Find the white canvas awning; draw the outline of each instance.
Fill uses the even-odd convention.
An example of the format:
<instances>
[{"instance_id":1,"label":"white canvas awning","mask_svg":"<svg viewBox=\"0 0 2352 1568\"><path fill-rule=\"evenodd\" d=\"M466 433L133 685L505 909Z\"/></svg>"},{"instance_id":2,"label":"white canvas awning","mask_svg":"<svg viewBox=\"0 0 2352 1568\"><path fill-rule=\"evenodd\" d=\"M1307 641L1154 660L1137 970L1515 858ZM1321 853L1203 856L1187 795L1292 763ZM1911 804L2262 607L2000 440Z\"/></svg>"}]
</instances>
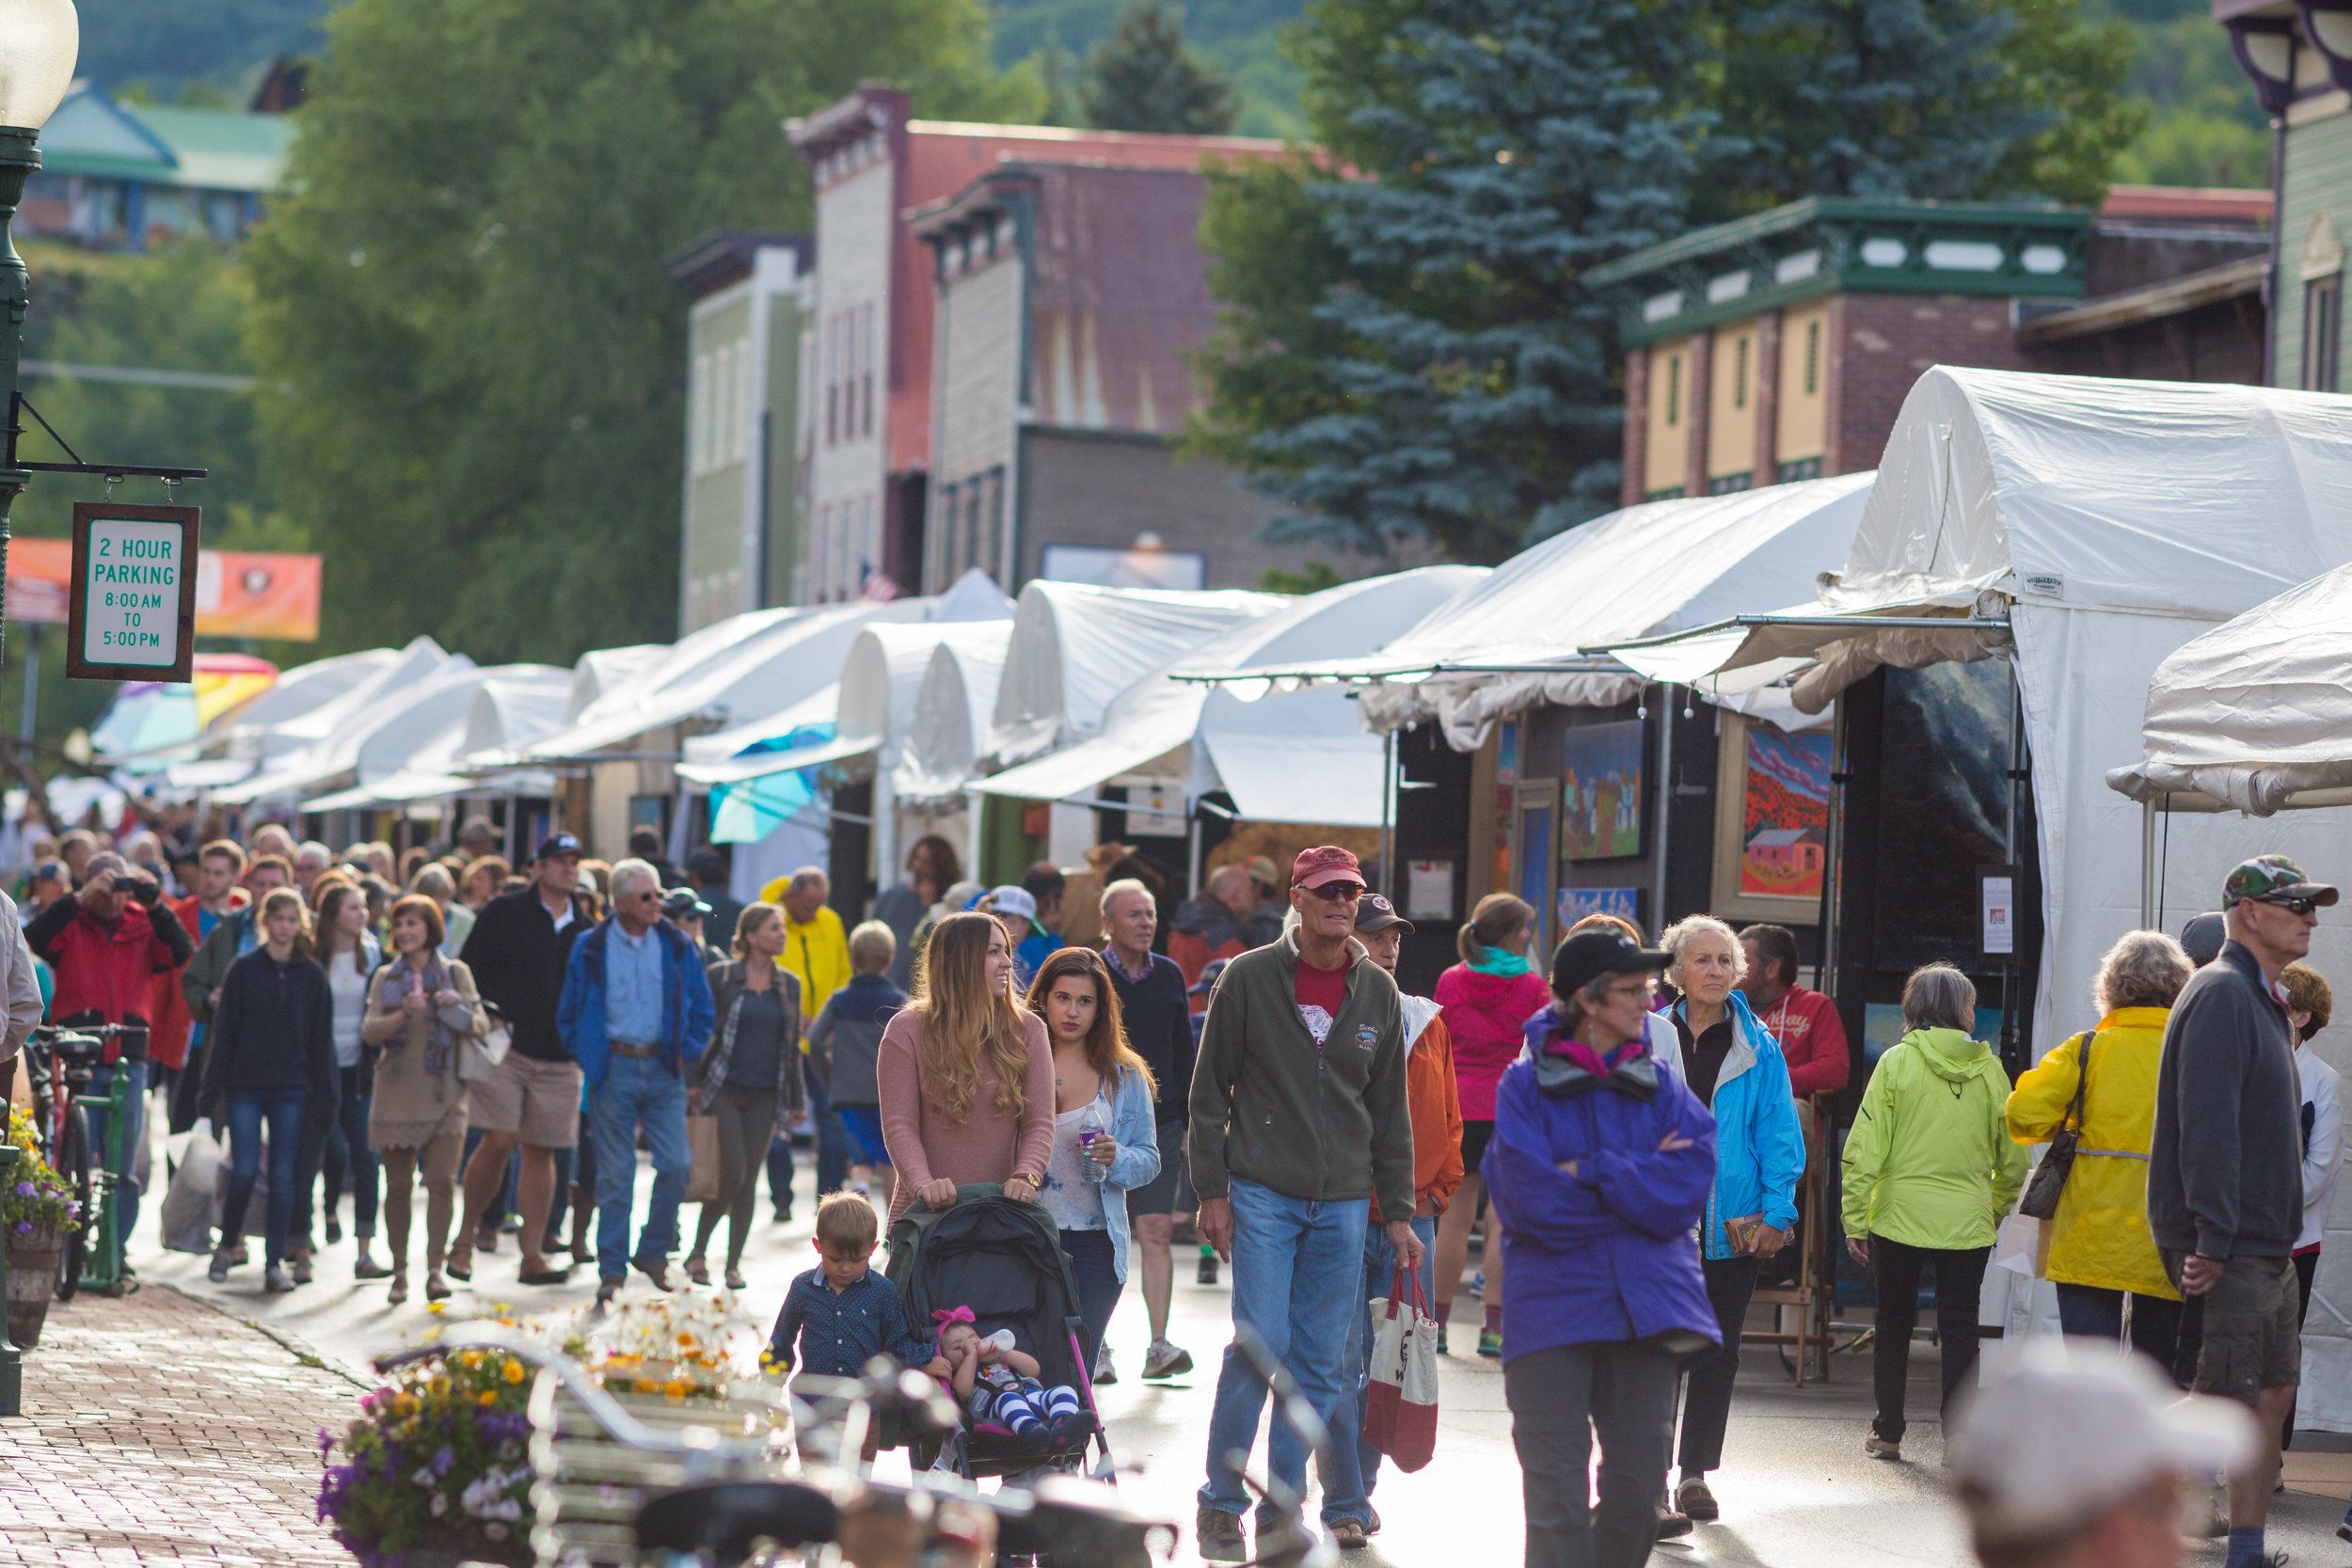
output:
<instances>
[{"instance_id":1,"label":"white canvas awning","mask_svg":"<svg viewBox=\"0 0 2352 1568\"><path fill-rule=\"evenodd\" d=\"M356 764L358 783L332 794L305 800L307 812L385 807L442 799L483 788L483 782L455 771L469 752L523 746L559 726L572 689L573 672L544 665L509 665L481 671L469 697L457 705L453 721L447 715L460 696L455 685L377 732L360 746ZM500 792L528 795L551 794L554 779L541 770L520 770L499 778ZM419 726L432 726L420 736Z\"/></svg>"},{"instance_id":2,"label":"white canvas awning","mask_svg":"<svg viewBox=\"0 0 2352 1568\"><path fill-rule=\"evenodd\" d=\"M180 789L215 789L248 779L270 759L301 749L330 730L340 711L330 706L353 690L374 680L396 662L420 655L418 642L405 649L380 648L330 657L282 672L275 685L251 702L223 717L202 738L200 758L172 764L166 771L167 782ZM429 639L420 639L424 647L439 653Z\"/></svg>"},{"instance_id":3,"label":"white canvas awning","mask_svg":"<svg viewBox=\"0 0 2352 1568\"><path fill-rule=\"evenodd\" d=\"M1295 680L1375 681L1362 694L1365 721L1381 730L1434 719L1459 751L1479 747L1494 719L1536 704L1607 705L1631 700L1644 681L1615 658L1595 656L1598 645L1700 626L1762 603L1782 603L1810 592L1816 576L1844 561L1872 481L1867 473L1773 486L1727 496L1647 502L1596 519L1524 551L1379 650L1360 657L1264 665L1261 673Z\"/></svg>"},{"instance_id":4,"label":"white canvas awning","mask_svg":"<svg viewBox=\"0 0 2352 1568\"><path fill-rule=\"evenodd\" d=\"M986 748L989 761L1000 768L1025 761L1054 748L1100 733L1110 700L1159 665L1236 623L1271 614L1289 602L1283 595L1235 591L1188 592L1116 589L1038 579L1022 589Z\"/></svg>"},{"instance_id":5,"label":"white canvas awning","mask_svg":"<svg viewBox=\"0 0 2352 1568\"><path fill-rule=\"evenodd\" d=\"M921 682L899 762L891 773L895 796L902 806L940 808L960 800L985 747L998 689L1013 634L1013 624L1002 621L974 628L971 636L944 641L933 650Z\"/></svg>"},{"instance_id":6,"label":"white canvas awning","mask_svg":"<svg viewBox=\"0 0 2352 1568\"><path fill-rule=\"evenodd\" d=\"M1367 652L1490 576L1486 568L1439 566L1365 579L1292 600L1274 613L1246 621L1181 654L1117 696L1108 706L1100 735L977 782L983 793L1039 800L1087 798L1120 775L1141 772L1181 779L1188 799L1222 788L1231 795L1241 816L1255 820L1376 827L1383 819L1380 736L1366 733L1348 692L1335 685L1253 698L1192 678L1270 662L1340 657Z\"/></svg>"},{"instance_id":7,"label":"white canvas awning","mask_svg":"<svg viewBox=\"0 0 2352 1568\"><path fill-rule=\"evenodd\" d=\"M271 725L260 737L265 762L262 770L243 781L213 791L215 800L226 804L296 798L354 769L361 744L394 718L440 689L449 679L474 674L476 666L464 656L448 654L429 638L420 638L328 701L292 720Z\"/></svg>"}]
</instances>

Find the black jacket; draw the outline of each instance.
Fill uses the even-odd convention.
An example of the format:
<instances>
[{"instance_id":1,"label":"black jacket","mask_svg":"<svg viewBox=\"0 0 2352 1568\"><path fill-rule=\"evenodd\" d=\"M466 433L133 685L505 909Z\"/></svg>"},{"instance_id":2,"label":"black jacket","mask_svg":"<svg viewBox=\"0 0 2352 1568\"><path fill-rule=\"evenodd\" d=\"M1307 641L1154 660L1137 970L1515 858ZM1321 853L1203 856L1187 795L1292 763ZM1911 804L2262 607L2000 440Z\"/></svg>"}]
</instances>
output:
<instances>
[{"instance_id":1,"label":"black jacket","mask_svg":"<svg viewBox=\"0 0 2352 1568\"><path fill-rule=\"evenodd\" d=\"M332 996L325 971L313 960L299 958L280 965L263 947L241 957L230 965L208 1035L204 1061L203 1102L212 1105L228 1093L302 1089L322 1097L333 1093Z\"/></svg>"},{"instance_id":2,"label":"black jacket","mask_svg":"<svg viewBox=\"0 0 2352 1568\"><path fill-rule=\"evenodd\" d=\"M559 1062L573 1060L556 1023L571 947L578 937L595 927L584 901L574 895L574 919L559 933L534 885L495 897L482 907L459 958L469 966L483 999L495 1006L512 1028L513 1049L532 1059Z\"/></svg>"},{"instance_id":3,"label":"black jacket","mask_svg":"<svg viewBox=\"0 0 2352 1568\"><path fill-rule=\"evenodd\" d=\"M2249 951L2232 940L2215 961L2193 975L2170 1010L2162 1048L2148 1184L2148 1216L2153 1238L2161 1249L2221 1259L2242 1256L2281 1259L2291 1255L2302 1223L2298 1073L2291 1027Z\"/></svg>"},{"instance_id":4,"label":"black jacket","mask_svg":"<svg viewBox=\"0 0 2352 1568\"><path fill-rule=\"evenodd\" d=\"M1150 969L1142 981L1131 981L1114 952L1105 958L1120 1006L1122 1023L1130 1044L1150 1067L1156 1086L1155 1114L1161 1122L1184 1121L1187 1117L1196 1050L1189 1008L1189 995L1181 967L1162 954L1150 954Z\"/></svg>"}]
</instances>

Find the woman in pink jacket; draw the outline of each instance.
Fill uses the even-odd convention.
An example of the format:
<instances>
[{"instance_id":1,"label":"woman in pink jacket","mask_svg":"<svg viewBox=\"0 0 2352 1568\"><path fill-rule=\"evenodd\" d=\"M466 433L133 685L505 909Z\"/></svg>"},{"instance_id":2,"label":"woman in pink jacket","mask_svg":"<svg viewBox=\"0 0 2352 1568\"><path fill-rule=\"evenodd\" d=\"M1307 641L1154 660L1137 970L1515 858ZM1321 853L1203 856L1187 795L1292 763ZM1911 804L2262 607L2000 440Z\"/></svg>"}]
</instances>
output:
<instances>
[{"instance_id":1,"label":"woman in pink jacket","mask_svg":"<svg viewBox=\"0 0 2352 1568\"><path fill-rule=\"evenodd\" d=\"M1445 1353L1452 1303L1466 1263L1470 1231L1482 1208L1483 1193L1478 1169L1494 1125L1497 1086L1504 1071L1521 1054L1525 1022L1550 1002L1548 983L1527 958L1534 911L1526 901L1500 891L1482 898L1456 938L1461 962L1442 973L1434 993L1453 1044L1462 1121L1463 1186L1441 1217L1437 1235L1436 1283L1440 1353ZM1480 1355L1498 1358L1502 1353L1502 1252L1490 1227L1483 1252L1485 1317L1477 1346Z\"/></svg>"}]
</instances>

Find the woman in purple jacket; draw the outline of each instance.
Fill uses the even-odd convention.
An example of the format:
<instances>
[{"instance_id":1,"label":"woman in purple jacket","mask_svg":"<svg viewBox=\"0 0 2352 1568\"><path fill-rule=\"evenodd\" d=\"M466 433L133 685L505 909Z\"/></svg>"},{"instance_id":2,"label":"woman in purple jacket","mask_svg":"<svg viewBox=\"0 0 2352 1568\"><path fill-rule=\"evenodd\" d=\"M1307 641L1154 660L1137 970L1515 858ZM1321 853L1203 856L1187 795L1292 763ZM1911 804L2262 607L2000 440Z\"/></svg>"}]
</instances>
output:
<instances>
[{"instance_id":1,"label":"woman in purple jacket","mask_svg":"<svg viewBox=\"0 0 2352 1568\"><path fill-rule=\"evenodd\" d=\"M1509 1068L1499 1084L1494 1132L1482 1168L1506 1256L1503 1371L1522 1476L1527 1568L1642 1568L1654 1544L1669 1457L1678 1367L1690 1356L1720 1342L1692 1236L1714 1181L1715 1121L1678 1077L1648 1057L1643 1029L1657 973L1668 958L1610 931L1573 935L1554 953L1549 985L1555 1002L1527 1022L1530 1055ZM1597 1513L1587 1503L1592 1441L1597 1433L1602 1448Z\"/></svg>"}]
</instances>

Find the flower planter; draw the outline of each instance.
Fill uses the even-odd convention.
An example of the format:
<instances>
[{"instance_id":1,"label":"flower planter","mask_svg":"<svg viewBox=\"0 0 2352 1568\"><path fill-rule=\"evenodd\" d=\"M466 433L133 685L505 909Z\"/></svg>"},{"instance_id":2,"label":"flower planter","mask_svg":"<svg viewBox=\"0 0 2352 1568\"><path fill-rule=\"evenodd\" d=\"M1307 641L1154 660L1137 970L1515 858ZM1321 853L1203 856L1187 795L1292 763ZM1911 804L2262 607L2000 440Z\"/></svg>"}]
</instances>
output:
<instances>
[{"instance_id":1,"label":"flower planter","mask_svg":"<svg viewBox=\"0 0 2352 1568\"><path fill-rule=\"evenodd\" d=\"M49 1307L54 1299L63 1237L54 1227L38 1227L8 1238L7 1249L7 1332L9 1341L24 1351L37 1348Z\"/></svg>"}]
</instances>

